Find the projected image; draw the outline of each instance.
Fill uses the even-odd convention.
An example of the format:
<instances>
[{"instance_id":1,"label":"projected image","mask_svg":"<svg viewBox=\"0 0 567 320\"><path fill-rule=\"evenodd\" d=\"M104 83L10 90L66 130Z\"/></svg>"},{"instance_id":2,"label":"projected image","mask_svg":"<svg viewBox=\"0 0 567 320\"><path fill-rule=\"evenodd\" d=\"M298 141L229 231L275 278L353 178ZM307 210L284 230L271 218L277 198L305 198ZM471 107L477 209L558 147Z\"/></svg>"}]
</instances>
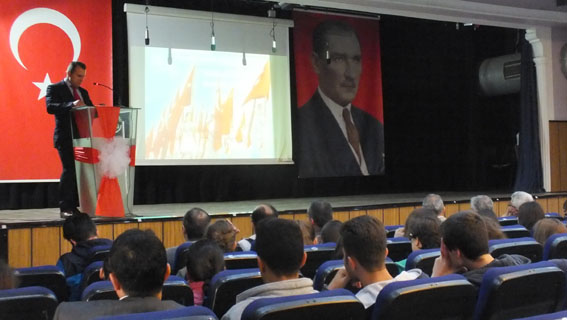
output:
<instances>
[{"instance_id":1,"label":"projected image","mask_svg":"<svg viewBox=\"0 0 567 320\"><path fill-rule=\"evenodd\" d=\"M272 159L276 157L274 142L271 67L277 57L268 55L176 49L148 47L145 51L145 108L143 137L145 148L143 157L148 160L185 159Z\"/></svg>"}]
</instances>

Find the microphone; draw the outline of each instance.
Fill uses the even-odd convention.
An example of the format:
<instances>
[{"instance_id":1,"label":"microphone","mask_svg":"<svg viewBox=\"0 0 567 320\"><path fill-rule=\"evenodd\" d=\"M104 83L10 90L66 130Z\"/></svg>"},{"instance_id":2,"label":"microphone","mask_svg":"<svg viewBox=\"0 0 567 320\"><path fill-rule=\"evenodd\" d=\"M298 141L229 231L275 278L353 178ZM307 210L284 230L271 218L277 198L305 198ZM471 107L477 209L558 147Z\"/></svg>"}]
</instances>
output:
<instances>
[{"instance_id":1,"label":"microphone","mask_svg":"<svg viewBox=\"0 0 567 320\"><path fill-rule=\"evenodd\" d=\"M110 90L114 93L114 89L111 87L105 84L97 82L93 82L93 85L98 86L100 86ZM122 105L120 96L121 95L117 94L117 101L119 106L121 106Z\"/></svg>"}]
</instances>

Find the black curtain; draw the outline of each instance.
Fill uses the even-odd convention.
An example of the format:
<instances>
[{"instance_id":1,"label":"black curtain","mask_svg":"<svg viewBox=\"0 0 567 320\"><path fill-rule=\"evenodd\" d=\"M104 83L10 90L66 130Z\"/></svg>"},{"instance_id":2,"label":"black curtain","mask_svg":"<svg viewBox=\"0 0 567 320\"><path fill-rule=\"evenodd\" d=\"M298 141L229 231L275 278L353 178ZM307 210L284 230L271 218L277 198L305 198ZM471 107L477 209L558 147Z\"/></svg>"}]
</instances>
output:
<instances>
[{"instance_id":1,"label":"black curtain","mask_svg":"<svg viewBox=\"0 0 567 320\"><path fill-rule=\"evenodd\" d=\"M538 97L536 72L531 44L522 35L521 79L520 108L520 126L519 135L518 164L514 189L532 193L544 191L543 186L543 175L540 149L539 130Z\"/></svg>"}]
</instances>

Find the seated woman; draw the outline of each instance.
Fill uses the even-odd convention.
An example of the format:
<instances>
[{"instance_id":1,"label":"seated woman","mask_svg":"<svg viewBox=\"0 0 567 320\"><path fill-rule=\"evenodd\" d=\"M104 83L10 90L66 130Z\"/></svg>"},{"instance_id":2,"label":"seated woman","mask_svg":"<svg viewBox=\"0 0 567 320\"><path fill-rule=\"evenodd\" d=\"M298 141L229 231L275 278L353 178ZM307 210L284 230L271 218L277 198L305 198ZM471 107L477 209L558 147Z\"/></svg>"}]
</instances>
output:
<instances>
[{"instance_id":1,"label":"seated woman","mask_svg":"<svg viewBox=\"0 0 567 320\"><path fill-rule=\"evenodd\" d=\"M404 229L405 236L410 239L412 247L412 251L423 249L428 249L439 248L441 239L440 232L440 225L441 223L434 211L424 208L418 208L411 212L406 221ZM396 263L401 271L405 270L406 259L396 262Z\"/></svg>"},{"instance_id":2,"label":"seated woman","mask_svg":"<svg viewBox=\"0 0 567 320\"><path fill-rule=\"evenodd\" d=\"M227 220L218 220L208 226L205 233L206 238L213 241L226 253L235 251L237 244L236 239L236 235L239 230L235 228L231 222Z\"/></svg>"},{"instance_id":3,"label":"seated woman","mask_svg":"<svg viewBox=\"0 0 567 320\"><path fill-rule=\"evenodd\" d=\"M549 237L555 234L562 233L567 233L567 228L560 220L553 218L545 218L538 221L533 227L533 236L536 241L543 245L544 245Z\"/></svg>"},{"instance_id":4,"label":"seated woman","mask_svg":"<svg viewBox=\"0 0 567 320\"><path fill-rule=\"evenodd\" d=\"M225 265L223 251L213 240L203 239L196 242L190 246L186 254L187 259L186 270L187 270L186 279L193 292L194 301L194 305L202 305L204 298L204 292L207 292L211 279L219 272L225 269Z\"/></svg>"}]
</instances>

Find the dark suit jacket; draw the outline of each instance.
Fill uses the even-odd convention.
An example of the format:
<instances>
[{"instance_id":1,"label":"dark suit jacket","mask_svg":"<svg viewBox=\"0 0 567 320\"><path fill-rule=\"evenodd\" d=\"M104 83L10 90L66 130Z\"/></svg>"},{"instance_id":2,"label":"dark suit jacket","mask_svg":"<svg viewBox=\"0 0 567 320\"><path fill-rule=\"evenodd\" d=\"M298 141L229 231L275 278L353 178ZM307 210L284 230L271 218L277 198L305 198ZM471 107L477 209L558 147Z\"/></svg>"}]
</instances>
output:
<instances>
[{"instance_id":1,"label":"dark suit jacket","mask_svg":"<svg viewBox=\"0 0 567 320\"><path fill-rule=\"evenodd\" d=\"M363 174L350 148L348 141L342 132L337 122L317 91L310 100L300 108L298 113L299 127L299 177L349 176L355 176ZM351 114L358 131L363 155L370 175L382 174L384 170L384 162L383 157L384 147L383 126L377 119L355 106L351 106Z\"/></svg>"},{"instance_id":2,"label":"dark suit jacket","mask_svg":"<svg viewBox=\"0 0 567 320\"><path fill-rule=\"evenodd\" d=\"M129 297L122 300L100 300L85 302L86 301L74 302L63 302L57 307L53 320L84 320L91 319L103 316L118 315L122 314L148 312L175 309L185 307L171 300L162 301L154 297L139 298Z\"/></svg>"},{"instance_id":3,"label":"dark suit jacket","mask_svg":"<svg viewBox=\"0 0 567 320\"><path fill-rule=\"evenodd\" d=\"M47 87L46 97L47 113L55 115L54 145L56 148L64 146L72 147L71 122L71 115L70 111L72 108L75 100L69 88L63 80ZM93 105L88 94L88 91L82 88L78 89L86 105L90 106Z\"/></svg>"}]
</instances>

